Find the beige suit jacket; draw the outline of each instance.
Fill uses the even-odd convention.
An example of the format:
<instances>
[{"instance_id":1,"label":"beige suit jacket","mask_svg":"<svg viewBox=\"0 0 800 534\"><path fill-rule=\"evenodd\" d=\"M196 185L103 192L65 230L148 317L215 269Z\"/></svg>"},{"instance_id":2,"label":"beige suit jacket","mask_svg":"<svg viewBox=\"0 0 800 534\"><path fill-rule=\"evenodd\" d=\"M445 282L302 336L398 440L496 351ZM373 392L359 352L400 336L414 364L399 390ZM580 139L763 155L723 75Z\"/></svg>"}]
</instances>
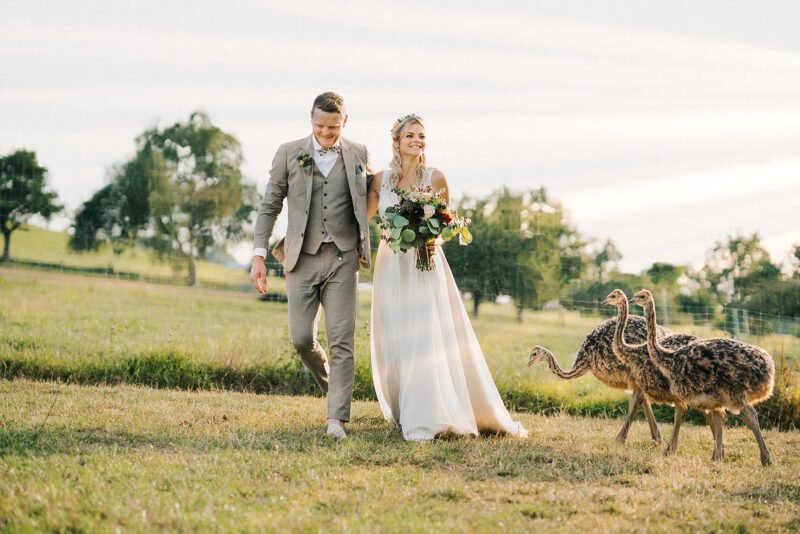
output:
<instances>
[{"instance_id":1,"label":"beige suit jacket","mask_svg":"<svg viewBox=\"0 0 800 534\"><path fill-rule=\"evenodd\" d=\"M302 139L286 143L279 147L272 163L268 185L258 211L255 230L254 248L268 248L275 222L283 207L283 201L287 198L288 224L286 236L278 242L272 253L288 273L293 270L302 248L313 186L312 173L305 170L297 159L305 154L313 157L312 135ZM358 223L360 234L358 252L362 267L370 267L370 246L368 221L366 216L367 190L373 176L368 151L364 145L341 138L342 155L354 211L353 215Z\"/></svg>"}]
</instances>

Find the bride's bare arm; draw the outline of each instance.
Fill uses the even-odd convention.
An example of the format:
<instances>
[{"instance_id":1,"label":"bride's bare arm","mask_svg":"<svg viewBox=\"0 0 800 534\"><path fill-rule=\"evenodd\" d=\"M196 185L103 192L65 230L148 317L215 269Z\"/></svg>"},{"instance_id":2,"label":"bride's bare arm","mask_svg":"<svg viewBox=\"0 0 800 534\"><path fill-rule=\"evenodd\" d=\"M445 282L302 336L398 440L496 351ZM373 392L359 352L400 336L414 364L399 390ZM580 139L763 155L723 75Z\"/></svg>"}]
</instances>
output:
<instances>
[{"instance_id":1,"label":"bride's bare arm","mask_svg":"<svg viewBox=\"0 0 800 534\"><path fill-rule=\"evenodd\" d=\"M369 186L367 201L367 220L371 219L376 214L378 209L379 195L383 173L379 172L374 177Z\"/></svg>"}]
</instances>

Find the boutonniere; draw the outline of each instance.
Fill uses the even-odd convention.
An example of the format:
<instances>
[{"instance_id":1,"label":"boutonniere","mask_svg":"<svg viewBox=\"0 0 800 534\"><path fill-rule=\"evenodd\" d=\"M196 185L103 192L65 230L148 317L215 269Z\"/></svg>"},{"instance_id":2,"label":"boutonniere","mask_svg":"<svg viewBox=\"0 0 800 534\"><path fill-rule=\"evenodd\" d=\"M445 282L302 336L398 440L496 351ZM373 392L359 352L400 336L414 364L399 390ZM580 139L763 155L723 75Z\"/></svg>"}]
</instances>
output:
<instances>
[{"instance_id":1,"label":"boutonniere","mask_svg":"<svg viewBox=\"0 0 800 534\"><path fill-rule=\"evenodd\" d=\"M306 172L310 173L312 170L313 160L312 156L304 152L302 152L298 155L297 160L299 164Z\"/></svg>"}]
</instances>

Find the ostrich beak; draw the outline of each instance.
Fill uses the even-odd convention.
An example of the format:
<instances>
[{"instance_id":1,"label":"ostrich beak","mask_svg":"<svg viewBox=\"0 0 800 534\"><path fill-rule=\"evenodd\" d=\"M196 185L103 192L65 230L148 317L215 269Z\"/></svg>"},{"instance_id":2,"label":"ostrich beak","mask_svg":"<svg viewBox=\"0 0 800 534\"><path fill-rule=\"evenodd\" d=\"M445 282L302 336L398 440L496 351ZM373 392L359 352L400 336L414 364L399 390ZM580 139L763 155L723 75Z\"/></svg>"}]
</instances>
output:
<instances>
[{"instance_id":1,"label":"ostrich beak","mask_svg":"<svg viewBox=\"0 0 800 534\"><path fill-rule=\"evenodd\" d=\"M601 304L603 305L607 305L611 303L607 300L609 299L605 299Z\"/></svg>"},{"instance_id":2,"label":"ostrich beak","mask_svg":"<svg viewBox=\"0 0 800 534\"><path fill-rule=\"evenodd\" d=\"M631 297L633 298L629 298L628 301L629 304L634 304L635 302L635 298Z\"/></svg>"}]
</instances>

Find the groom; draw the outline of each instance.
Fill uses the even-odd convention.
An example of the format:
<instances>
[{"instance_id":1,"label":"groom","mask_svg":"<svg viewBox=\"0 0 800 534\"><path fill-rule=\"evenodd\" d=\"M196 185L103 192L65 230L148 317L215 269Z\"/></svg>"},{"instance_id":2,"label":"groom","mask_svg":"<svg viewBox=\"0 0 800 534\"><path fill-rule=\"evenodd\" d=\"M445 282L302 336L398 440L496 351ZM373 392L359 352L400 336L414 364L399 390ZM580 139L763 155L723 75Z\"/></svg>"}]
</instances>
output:
<instances>
[{"instance_id":1,"label":"groom","mask_svg":"<svg viewBox=\"0 0 800 534\"><path fill-rule=\"evenodd\" d=\"M272 253L284 267L289 314L289 329L293 345L301 359L328 398L328 435L338 439L345 438L344 423L349 421L354 379L354 341L357 283L359 266L369 267L370 259L369 229L366 214L367 187L372 178L368 151L364 146L340 137L348 119L342 96L332 92L324 92L315 99L311 111L312 136L280 145L273 160L269 181L256 221L251 281L260 293L267 293L266 271L264 261L275 222L286 198L288 206L288 227L285 238L278 242ZM317 338L320 305L325 311L331 364Z\"/></svg>"}]
</instances>

